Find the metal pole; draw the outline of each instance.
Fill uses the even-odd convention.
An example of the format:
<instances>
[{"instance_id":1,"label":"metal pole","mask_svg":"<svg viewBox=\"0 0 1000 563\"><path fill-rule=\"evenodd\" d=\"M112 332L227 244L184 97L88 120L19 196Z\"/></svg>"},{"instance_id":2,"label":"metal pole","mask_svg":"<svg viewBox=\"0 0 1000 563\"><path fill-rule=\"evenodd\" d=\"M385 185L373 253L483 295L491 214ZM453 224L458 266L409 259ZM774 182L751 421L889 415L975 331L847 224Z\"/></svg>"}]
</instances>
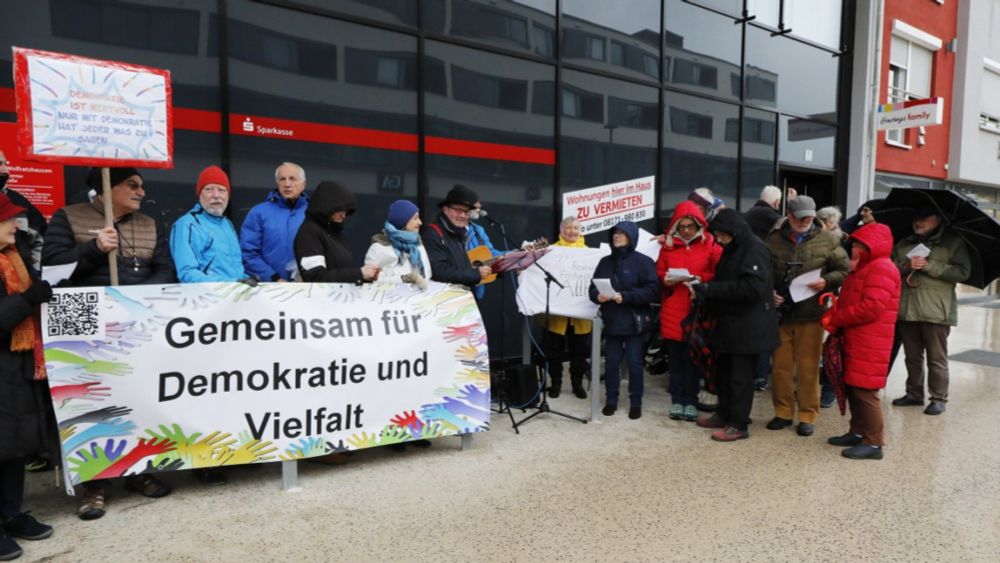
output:
<instances>
[{"instance_id":1,"label":"metal pole","mask_svg":"<svg viewBox=\"0 0 1000 563\"><path fill-rule=\"evenodd\" d=\"M601 335L603 328L600 316L594 318L592 323L591 362L591 406L590 421L596 421L600 407L600 377L602 372L601 365Z\"/></svg>"},{"instance_id":2,"label":"metal pole","mask_svg":"<svg viewBox=\"0 0 1000 563\"><path fill-rule=\"evenodd\" d=\"M282 490L288 492L295 492L301 490L298 484L297 461L294 460L290 461L285 461L281 462L282 470Z\"/></svg>"}]
</instances>

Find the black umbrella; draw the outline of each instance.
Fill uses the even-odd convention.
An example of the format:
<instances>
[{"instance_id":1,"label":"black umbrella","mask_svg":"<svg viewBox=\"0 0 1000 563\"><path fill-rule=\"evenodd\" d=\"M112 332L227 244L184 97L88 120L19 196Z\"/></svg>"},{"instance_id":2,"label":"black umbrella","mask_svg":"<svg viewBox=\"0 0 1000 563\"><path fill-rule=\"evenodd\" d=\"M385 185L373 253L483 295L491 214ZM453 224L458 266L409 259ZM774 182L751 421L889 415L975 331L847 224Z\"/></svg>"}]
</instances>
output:
<instances>
[{"instance_id":1,"label":"black umbrella","mask_svg":"<svg viewBox=\"0 0 1000 563\"><path fill-rule=\"evenodd\" d=\"M912 234L914 211L930 207L935 208L943 219L945 225L965 241L972 258L972 271L970 277L963 283L982 289L1000 276L1000 223L980 209L976 201L955 191L940 189L894 188L874 215L877 221L887 225L892 231L894 240L898 241Z\"/></svg>"}]
</instances>

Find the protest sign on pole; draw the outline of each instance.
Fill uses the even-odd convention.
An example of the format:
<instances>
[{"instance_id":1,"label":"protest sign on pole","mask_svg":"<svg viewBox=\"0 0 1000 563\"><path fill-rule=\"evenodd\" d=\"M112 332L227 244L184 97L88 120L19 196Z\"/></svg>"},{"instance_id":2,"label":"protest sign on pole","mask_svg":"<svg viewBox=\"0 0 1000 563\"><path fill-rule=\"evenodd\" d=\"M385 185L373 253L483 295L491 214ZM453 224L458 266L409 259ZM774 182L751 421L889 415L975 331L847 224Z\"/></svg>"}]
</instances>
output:
<instances>
[{"instance_id":1,"label":"protest sign on pole","mask_svg":"<svg viewBox=\"0 0 1000 563\"><path fill-rule=\"evenodd\" d=\"M581 233L586 234L607 230L622 221L631 221L638 222L655 217L655 176L649 176L565 193L562 197L562 217L575 216L581 225Z\"/></svg>"},{"instance_id":2,"label":"protest sign on pole","mask_svg":"<svg viewBox=\"0 0 1000 563\"><path fill-rule=\"evenodd\" d=\"M154 168L173 168L172 90L169 71L126 63L100 60L59 53L13 47L15 94L18 123L18 136L22 157L27 161L56 162L71 165L103 167L102 174L105 226L113 226L108 167L123 166ZM112 286L117 284L117 251L112 250L108 255Z\"/></svg>"},{"instance_id":3,"label":"protest sign on pole","mask_svg":"<svg viewBox=\"0 0 1000 563\"><path fill-rule=\"evenodd\" d=\"M67 487L91 480L139 473L293 460L408 441L484 431L489 428L489 364L486 335L475 299L467 289L433 282L423 291L409 284L379 283L356 286L352 284L262 284L254 288L240 283L225 283L56 289L52 303L43 306L43 329L48 377L66 465Z\"/></svg>"}]
</instances>

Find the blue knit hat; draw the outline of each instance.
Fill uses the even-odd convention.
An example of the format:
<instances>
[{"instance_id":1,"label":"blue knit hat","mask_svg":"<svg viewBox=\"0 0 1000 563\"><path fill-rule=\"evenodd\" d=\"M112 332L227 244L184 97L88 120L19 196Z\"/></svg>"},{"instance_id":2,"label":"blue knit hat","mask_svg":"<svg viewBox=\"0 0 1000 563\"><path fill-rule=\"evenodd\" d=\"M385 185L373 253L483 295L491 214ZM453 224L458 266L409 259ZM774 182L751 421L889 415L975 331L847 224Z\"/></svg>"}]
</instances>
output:
<instances>
[{"instance_id":1,"label":"blue knit hat","mask_svg":"<svg viewBox=\"0 0 1000 563\"><path fill-rule=\"evenodd\" d=\"M413 216L419 211L417 206L408 200L397 200L389 205L387 221L396 228L402 230Z\"/></svg>"}]
</instances>

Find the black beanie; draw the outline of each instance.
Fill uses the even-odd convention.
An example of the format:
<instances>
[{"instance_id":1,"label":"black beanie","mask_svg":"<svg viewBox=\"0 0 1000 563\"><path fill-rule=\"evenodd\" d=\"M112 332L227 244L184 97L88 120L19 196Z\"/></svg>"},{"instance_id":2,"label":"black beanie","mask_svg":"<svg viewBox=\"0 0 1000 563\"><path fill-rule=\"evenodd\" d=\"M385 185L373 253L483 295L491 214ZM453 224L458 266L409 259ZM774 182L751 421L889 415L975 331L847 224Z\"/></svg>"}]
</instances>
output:
<instances>
[{"instance_id":1,"label":"black beanie","mask_svg":"<svg viewBox=\"0 0 1000 563\"><path fill-rule=\"evenodd\" d=\"M112 188L133 175L137 175L141 178L141 174L136 168L130 167L113 167L109 169L110 185ZM89 172L86 181L86 185L90 188L96 190L99 195L102 190L101 168L97 167L92 167Z\"/></svg>"}]
</instances>

